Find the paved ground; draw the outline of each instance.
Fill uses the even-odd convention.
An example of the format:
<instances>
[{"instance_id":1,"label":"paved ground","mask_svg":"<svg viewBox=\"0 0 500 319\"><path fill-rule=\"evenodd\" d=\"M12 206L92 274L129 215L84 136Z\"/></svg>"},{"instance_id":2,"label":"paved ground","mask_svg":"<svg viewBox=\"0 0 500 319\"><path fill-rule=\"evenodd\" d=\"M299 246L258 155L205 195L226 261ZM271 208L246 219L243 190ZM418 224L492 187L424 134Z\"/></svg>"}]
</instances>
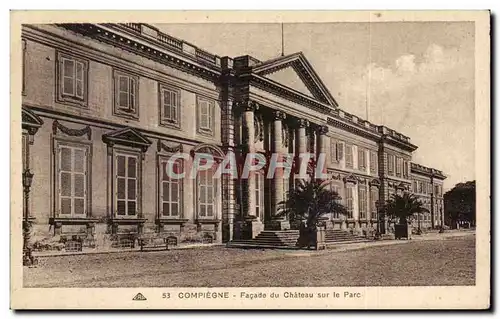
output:
<instances>
[{"instance_id":1,"label":"paved ground","mask_svg":"<svg viewBox=\"0 0 500 319\"><path fill-rule=\"evenodd\" d=\"M399 241L395 244L372 245L364 248L358 246L318 252L306 251L254 250L232 249L220 247L171 251L149 252L136 252L50 257L41 259L38 268L24 268L24 281L26 287L133 287L142 286L159 287L188 286L209 287L240 286L389 286L412 285L475 285L475 236L471 233L466 235L431 238L425 240Z\"/></svg>"}]
</instances>

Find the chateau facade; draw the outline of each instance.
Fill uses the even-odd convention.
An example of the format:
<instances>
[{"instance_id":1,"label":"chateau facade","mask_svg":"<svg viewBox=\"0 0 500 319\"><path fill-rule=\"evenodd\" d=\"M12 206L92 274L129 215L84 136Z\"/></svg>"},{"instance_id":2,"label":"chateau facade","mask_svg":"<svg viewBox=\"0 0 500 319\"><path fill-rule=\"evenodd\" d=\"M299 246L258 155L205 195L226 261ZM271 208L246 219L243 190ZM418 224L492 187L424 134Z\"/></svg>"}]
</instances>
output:
<instances>
[{"instance_id":1,"label":"chateau facade","mask_svg":"<svg viewBox=\"0 0 500 319\"><path fill-rule=\"evenodd\" d=\"M411 163L411 172L413 184L412 187L412 191L420 199L427 211L414 217L413 225L418 228L419 222L422 229L434 228L444 226L444 207L443 182L446 177L442 171L436 169L423 166L415 163Z\"/></svg>"},{"instance_id":2,"label":"chateau facade","mask_svg":"<svg viewBox=\"0 0 500 319\"><path fill-rule=\"evenodd\" d=\"M31 241L56 241L62 238L79 238L87 245L105 248L129 245L140 234L150 233L159 236L175 236L181 243L202 242L218 243L246 237L254 237L263 229L287 229L291 227L286 219L276 216L277 206L296 179L266 179L263 171L245 180L225 176L221 179L213 178L213 169L202 172L194 179L170 179L165 172L167 160L175 153L209 154L220 160L229 152L241 157L248 153L300 153L326 154L326 169L331 187L339 193L348 210L348 216L331 216L328 227L361 231L375 228L379 222L375 202L386 200L394 193L415 192L424 198L432 216L429 225L437 226L442 217L442 181L445 177L441 172L411 163L413 153L417 148L408 137L387 127L373 124L341 109L303 54L299 52L265 61L248 56L220 57L168 35L148 24L112 24L23 25L22 32L23 83L22 87L23 171L33 173L33 181L24 206L24 217L33 224Z\"/></svg>"}]
</instances>

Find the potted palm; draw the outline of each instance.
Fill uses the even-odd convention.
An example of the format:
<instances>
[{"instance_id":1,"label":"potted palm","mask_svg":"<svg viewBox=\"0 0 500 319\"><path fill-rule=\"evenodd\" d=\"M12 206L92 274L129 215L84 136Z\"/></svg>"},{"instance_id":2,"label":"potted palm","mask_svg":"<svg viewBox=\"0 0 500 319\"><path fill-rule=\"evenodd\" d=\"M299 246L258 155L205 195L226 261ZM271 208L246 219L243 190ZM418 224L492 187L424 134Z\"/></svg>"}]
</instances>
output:
<instances>
[{"instance_id":1,"label":"potted palm","mask_svg":"<svg viewBox=\"0 0 500 319\"><path fill-rule=\"evenodd\" d=\"M421 212L423 209L422 203L418 199L417 197L412 194L408 193L404 193L403 195L393 194L390 199L386 204L385 210L388 216L392 219L396 221L394 226L395 238L397 239L404 238L411 239L411 222L410 220L413 214Z\"/></svg>"},{"instance_id":2,"label":"potted palm","mask_svg":"<svg viewBox=\"0 0 500 319\"><path fill-rule=\"evenodd\" d=\"M345 207L340 202L340 198L339 194L329 188L327 184L322 180L314 179L308 180L299 180L294 187L289 190L287 200L279 203L279 207L278 216L287 216L291 222L300 221L300 228L299 247L314 247L317 249L323 246L325 234L325 221L329 219L326 215L337 212L341 215L345 215L347 211Z\"/></svg>"}]
</instances>

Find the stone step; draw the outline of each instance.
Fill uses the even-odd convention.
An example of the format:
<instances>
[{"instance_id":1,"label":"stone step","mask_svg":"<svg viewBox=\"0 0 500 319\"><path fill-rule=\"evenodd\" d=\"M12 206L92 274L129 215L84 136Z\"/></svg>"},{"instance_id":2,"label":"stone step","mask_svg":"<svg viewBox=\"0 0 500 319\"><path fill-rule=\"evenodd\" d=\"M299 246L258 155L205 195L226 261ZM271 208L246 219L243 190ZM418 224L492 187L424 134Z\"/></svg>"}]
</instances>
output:
<instances>
[{"instance_id":1,"label":"stone step","mask_svg":"<svg viewBox=\"0 0 500 319\"><path fill-rule=\"evenodd\" d=\"M232 242L227 245L228 248L236 248L257 249L281 249L294 250L298 250L299 248L300 247L292 246L285 246L267 245L263 244L247 243L234 243Z\"/></svg>"},{"instance_id":2,"label":"stone step","mask_svg":"<svg viewBox=\"0 0 500 319\"><path fill-rule=\"evenodd\" d=\"M245 241L234 241L230 242L230 245L236 244L239 245L247 245L262 246L266 246L285 247L296 247L296 244L277 243L275 242L268 242L260 241L249 240Z\"/></svg>"}]
</instances>

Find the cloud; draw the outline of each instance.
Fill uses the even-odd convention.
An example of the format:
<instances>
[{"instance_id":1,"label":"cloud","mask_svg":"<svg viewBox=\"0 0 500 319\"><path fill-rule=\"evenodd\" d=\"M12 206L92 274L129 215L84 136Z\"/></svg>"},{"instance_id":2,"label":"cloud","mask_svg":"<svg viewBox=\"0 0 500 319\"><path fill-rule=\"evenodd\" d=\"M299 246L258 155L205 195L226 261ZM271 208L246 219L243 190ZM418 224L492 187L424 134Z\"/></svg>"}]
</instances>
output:
<instances>
[{"instance_id":1,"label":"cloud","mask_svg":"<svg viewBox=\"0 0 500 319\"><path fill-rule=\"evenodd\" d=\"M470 133L474 131L474 58L456 48L445 48L433 43L421 54L405 54L396 58L391 65L385 66L374 63L354 72L350 80L342 86L343 92L342 100L339 101L342 108L365 119L367 107L369 111L369 120L377 124L383 124L411 137L413 142L419 146L413 157L425 165L434 165L438 168L442 169L455 178L450 178L447 183L454 183L455 179L462 180L465 173L473 176L474 158L470 154L474 148L474 140ZM469 132L466 137L458 133Z\"/></svg>"}]
</instances>

